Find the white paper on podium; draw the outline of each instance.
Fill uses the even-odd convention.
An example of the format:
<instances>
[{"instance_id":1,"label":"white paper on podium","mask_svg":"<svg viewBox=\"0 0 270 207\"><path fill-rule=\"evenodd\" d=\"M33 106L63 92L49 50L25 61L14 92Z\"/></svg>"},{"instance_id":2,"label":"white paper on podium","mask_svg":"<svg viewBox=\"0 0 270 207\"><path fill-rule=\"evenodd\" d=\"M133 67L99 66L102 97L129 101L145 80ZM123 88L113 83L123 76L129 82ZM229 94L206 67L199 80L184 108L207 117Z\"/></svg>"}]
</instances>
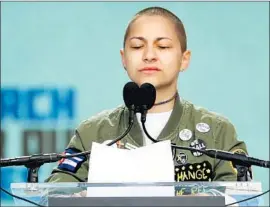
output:
<instances>
[{"instance_id":1,"label":"white paper on podium","mask_svg":"<svg viewBox=\"0 0 270 207\"><path fill-rule=\"evenodd\" d=\"M103 144L93 143L92 146L89 166L88 183L142 183L165 182L174 182L174 166L170 140L167 140L143 147L131 150L120 149L111 147ZM170 186L141 186L139 187L133 186L131 187L88 187L87 192L87 197L118 197L133 196L131 197L140 196L174 196L174 187Z\"/></svg>"}]
</instances>

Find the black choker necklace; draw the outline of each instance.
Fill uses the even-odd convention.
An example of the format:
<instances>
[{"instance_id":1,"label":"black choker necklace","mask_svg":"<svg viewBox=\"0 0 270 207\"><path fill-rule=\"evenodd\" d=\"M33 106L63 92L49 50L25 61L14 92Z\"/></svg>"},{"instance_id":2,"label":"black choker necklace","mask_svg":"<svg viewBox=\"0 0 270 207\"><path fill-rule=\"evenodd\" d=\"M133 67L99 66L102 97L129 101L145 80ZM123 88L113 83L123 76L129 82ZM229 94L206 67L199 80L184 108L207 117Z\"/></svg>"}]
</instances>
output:
<instances>
[{"instance_id":1,"label":"black choker necklace","mask_svg":"<svg viewBox=\"0 0 270 207\"><path fill-rule=\"evenodd\" d=\"M159 102L154 104L154 106L165 104L175 99L176 99L177 95L178 97L178 92L176 92L174 96L169 99L165 101Z\"/></svg>"}]
</instances>

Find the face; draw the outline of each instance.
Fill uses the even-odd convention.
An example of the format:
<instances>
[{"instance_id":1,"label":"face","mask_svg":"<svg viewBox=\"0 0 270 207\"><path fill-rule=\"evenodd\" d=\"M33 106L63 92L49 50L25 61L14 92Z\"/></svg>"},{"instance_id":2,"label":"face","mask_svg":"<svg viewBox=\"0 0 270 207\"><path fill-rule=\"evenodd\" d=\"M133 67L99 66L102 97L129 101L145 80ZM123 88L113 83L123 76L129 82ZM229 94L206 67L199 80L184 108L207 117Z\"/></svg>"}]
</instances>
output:
<instances>
[{"instance_id":1,"label":"face","mask_svg":"<svg viewBox=\"0 0 270 207\"><path fill-rule=\"evenodd\" d=\"M131 80L140 85L147 82L153 84L157 90L161 88L167 88L176 87L179 71L187 68L189 62L190 52L188 51L182 54L179 40L176 33L174 24L167 18L159 16L146 16L146 15L138 18L131 26L126 42L125 48L121 52L122 62Z\"/></svg>"}]
</instances>

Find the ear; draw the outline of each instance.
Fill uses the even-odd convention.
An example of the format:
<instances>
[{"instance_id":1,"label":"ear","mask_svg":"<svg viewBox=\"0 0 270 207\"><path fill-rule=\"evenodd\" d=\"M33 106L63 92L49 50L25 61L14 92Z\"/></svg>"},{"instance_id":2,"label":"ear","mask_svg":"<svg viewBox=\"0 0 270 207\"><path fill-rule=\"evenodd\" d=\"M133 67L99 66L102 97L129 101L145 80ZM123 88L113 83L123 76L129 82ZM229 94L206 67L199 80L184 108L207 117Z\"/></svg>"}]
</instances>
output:
<instances>
[{"instance_id":1,"label":"ear","mask_svg":"<svg viewBox=\"0 0 270 207\"><path fill-rule=\"evenodd\" d=\"M191 51L190 50L186 50L183 54L182 56L182 60L180 70L180 72L184 72L188 67L190 62L191 55Z\"/></svg>"},{"instance_id":2,"label":"ear","mask_svg":"<svg viewBox=\"0 0 270 207\"><path fill-rule=\"evenodd\" d=\"M124 54L124 49L121 49L120 52L122 63L122 64L126 71L126 66Z\"/></svg>"}]
</instances>

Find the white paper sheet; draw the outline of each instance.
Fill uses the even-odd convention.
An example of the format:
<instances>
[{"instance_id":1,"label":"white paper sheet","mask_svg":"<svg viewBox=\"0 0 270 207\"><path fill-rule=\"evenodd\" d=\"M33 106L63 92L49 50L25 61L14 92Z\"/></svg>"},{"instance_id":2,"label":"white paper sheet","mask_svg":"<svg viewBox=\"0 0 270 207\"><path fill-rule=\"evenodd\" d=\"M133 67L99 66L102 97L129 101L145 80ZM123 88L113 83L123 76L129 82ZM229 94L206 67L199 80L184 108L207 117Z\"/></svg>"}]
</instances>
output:
<instances>
[{"instance_id":1,"label":"white paper sheet","mask_svg":"<svg viewBox=\"0 0 270 207\"><path fill-rule=\"evenodd\" d=\"M170 140L167 140L143 147L131 150L119 149L102 144L94 143L92 145L89 167L88 182L91 183L132 183L137 182L141 183L158 182L174 182L174 166ZM144 187L89 187L87 191L87 196L162 196L174 196L174 188L161 186L157 187L149 186Z\"/></svg>"}]
</instances>

